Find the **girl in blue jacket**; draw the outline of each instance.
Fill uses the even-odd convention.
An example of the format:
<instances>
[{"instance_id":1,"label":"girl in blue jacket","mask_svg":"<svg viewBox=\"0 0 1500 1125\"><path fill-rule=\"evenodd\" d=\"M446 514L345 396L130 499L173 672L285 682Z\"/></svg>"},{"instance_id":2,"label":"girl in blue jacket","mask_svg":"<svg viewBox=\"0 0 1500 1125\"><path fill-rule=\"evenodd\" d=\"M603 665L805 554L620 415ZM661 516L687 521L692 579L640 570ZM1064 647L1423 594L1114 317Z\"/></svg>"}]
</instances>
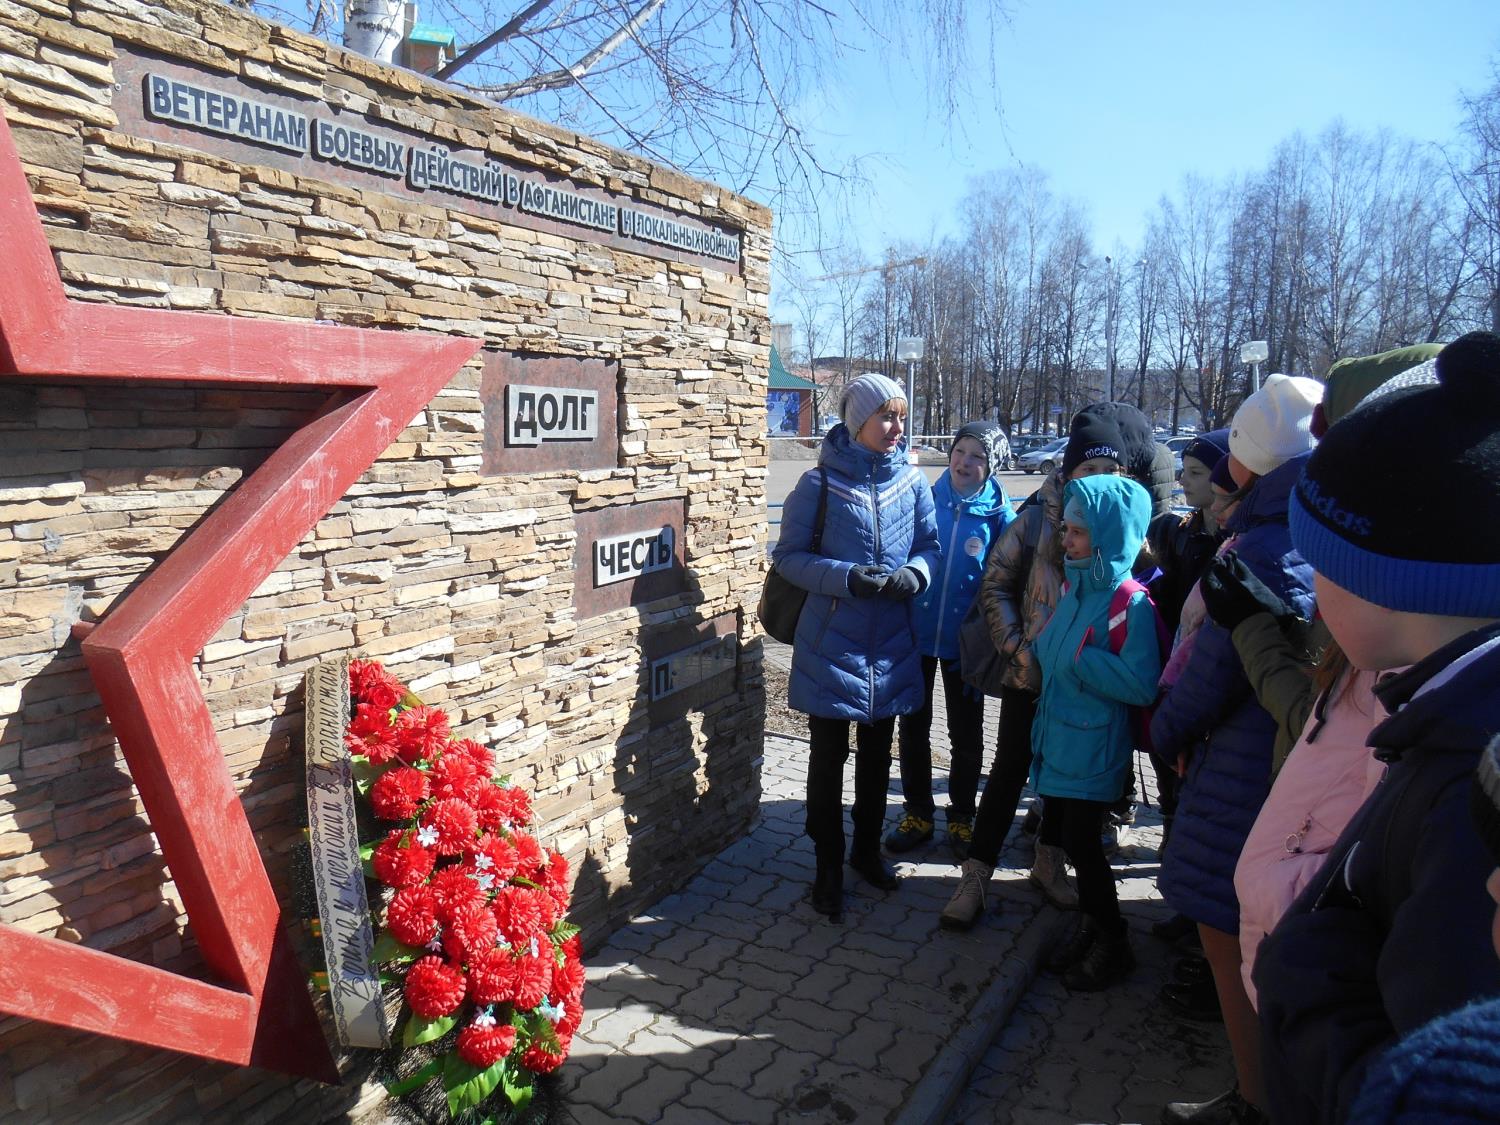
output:
<instances>
[{"instance_id":1,"label":"girl in blue jacket","mask_svg":"<svg viewBox=\"0 0 1500 1125\"><path fill-rule=\"evenodd\" d=\"M984 697L964 684L959 667L959 630L976 597L991 547L1015 516L1006 492L995 475L1003 468L1004 432L994 423L975 421L962 426L954 437L949 467L932 487L943 563L929 586L914 601L924 692L922 708L900 718L900 766L905 815L884 842L891 852L906 852L933 837L935 809L932 787L931 730L935 681L940 667L951 747L947 818L948 844L960 860L966 858L972 830L983 752Z\"/></svg>"},{"instance_id":2,"label":"girl in blue jacket","mask_svg":"<svg viewBox=\"0 0 1500 1125\"><path fill-rule=\"evenodd\" d=\"M856 723L854 834L848 862L869 883L884 891L896 887L896 877L879 853L896 717L920 708L924 694L911 600L927 587L941 560L931 491L924 476L908 462L904 438L906 402L901 386L886 377L869 373L849 383L840 402L843 420L824 439L818 468L805 473L786 500L773 564L787 580L809 592L797 625L789 690L790 707L808 714L810 734L806 829L815 846L817 872L811 898L814 909L837 921L841 917L843 845L842 776L849 753L849 724ZM819 552L812 552L814 525L825 488L826 506Z\"/></svg>"},{"instance_id":3,"label":"girl in blue jacket","mask_svg":"<svg viewBox=\"0 0 1500 1125\"><path fill-rule=\"evenodd\" d=\"M1111 601L1122 581L1129 579L1152 514L1151 496L1132 478L1099 474L1070 481L1064 493L1063 544L1066 585L1054 613L1033 644L1042 674L1042 690L1033 729L1033 786L1046 801L1047 819L1056 817L1063 847L1076 872L1081 918L1077 931L1047 959L1050 971L1065 973L1064 982L1070 989L1099 990L1116 981L1134 965L1109 863L1098 830L1107 807L1121 796L1130 775L1135 735L1129 705L1145 707L1154 701L1162 664L1156 612L1144 591L1136 591L1125 605L1125 636L1117 653L1109 642Z\"/></svg>"}]
</instances>

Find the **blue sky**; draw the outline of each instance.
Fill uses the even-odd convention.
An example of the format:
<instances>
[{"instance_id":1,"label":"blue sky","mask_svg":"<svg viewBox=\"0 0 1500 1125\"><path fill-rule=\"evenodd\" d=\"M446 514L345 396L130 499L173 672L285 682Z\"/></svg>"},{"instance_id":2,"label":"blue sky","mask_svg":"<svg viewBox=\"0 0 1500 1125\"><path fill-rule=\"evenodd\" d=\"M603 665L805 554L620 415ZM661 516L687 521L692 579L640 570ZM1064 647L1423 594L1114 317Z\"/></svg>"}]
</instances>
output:
<instances>
[{"instance_id":1,"label":"blue sky","mask_svg":"<svg viewBox=\"0 0 1500 1125\"><path fill-rule=\"evenodd\" d=\"M928 106L918 51L910 71L895 71L866 54L846 58L843 81L829 84L808 104L824 127L821 143L842 156L871 153L874 190L849 227L870 261L895 239L925 240L952 232L969 177L991 169L1028 165L1048 173L1053 191L1084 204L1099 252L1140 243L1147 212L1189 172L1216 178L1263 167L1277 142L1299 130L1314 135L1337 117L1362 131L1383 127L1420 140L1443 141L1456 134L1459 91L1487 85L1492 56L1500 55L1500 0L1049 0L1019 0L1009 23L996 29L995 72L974 75L962 119L949 128Z\"/></svg>"}]
</instances>

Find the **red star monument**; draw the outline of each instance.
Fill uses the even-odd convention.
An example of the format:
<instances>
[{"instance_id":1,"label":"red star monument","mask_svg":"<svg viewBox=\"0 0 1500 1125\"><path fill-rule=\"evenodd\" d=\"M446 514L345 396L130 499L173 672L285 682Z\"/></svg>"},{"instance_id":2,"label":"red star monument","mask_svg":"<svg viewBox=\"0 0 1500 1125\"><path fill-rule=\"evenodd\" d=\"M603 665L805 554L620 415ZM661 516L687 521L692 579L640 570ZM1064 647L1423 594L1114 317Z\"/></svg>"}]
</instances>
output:
<instances>
[{"instance_id":1,"label":"red star monument","mask_svg":"<svg viewBox=\"0 0 1500 1125\"><path fill-rule=\"evenodd\" d=\"M66 298L5 118L0 114L0 332L0 378L326 388L332 392L323 410L279 447L84 637L81 649L177 887L213 984L12 927L0 927L0 1011L167 1049L334 1082L339 1079L309 997L306 975L291 950L283 917L220 748L194 661L209 639L480 346L474 339L79 302Z\"/></svg>"}]
</instances>

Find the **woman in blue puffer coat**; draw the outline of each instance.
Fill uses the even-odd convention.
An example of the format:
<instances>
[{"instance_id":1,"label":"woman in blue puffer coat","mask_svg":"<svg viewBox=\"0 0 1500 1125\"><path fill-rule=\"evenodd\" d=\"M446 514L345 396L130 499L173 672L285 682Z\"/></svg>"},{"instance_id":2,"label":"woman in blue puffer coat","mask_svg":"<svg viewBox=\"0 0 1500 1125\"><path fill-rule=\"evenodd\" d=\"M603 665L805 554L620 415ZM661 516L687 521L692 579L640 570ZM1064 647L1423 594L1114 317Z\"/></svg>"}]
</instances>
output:
<instances>
[{"instance_id":1,"label":"woman in blue puffer coat","mask_svg":"<svg viewBox=\"0 0 1500 1125\"><path fill-rule=\"evenodd\" d=\"M1006 438L998 425L976 420L958 429L950 453L949 467L932 486L943 563L914 605L924 690L923 707L899 720L901 778L905 815L884 841L889 852L905 853L933 837L935 813L931 745L934 689L940 678L952 754L948 783L947 839L959 861L968 857L983 755L984 696L964 683L959 666L959 630L976 598L990 550L1015 515L998 475L1003 467Z\"/></svg>"},{"instance_id":2,"label":"woman in blue puffer coat","mask_svg":"<svg viewBox=\"0 0 1500 1125\"><path fill-rule=\"evenodd\" d=\"M809 592L796 630L788 703L809 716L810 742L806 829L815 846L817 872L812 891L813 908L835 920L841 918L843 846L842 775L849 753L849 723L856 724L854 832L848 863L868 882L884 891L895 887L896 877L879 853L896 716L920 709L924 697L911 600L927 587L941 560L932 495L925 477L908 463L904 438L906 402L901 386L886 377L869 373L849 383L840 402L843 421L824 439L818 468L804 474L786 500L773 564L787 580ZM811 549L820 496L826 486L826 509L819 552Z\"/></svg>"}]
</instances>

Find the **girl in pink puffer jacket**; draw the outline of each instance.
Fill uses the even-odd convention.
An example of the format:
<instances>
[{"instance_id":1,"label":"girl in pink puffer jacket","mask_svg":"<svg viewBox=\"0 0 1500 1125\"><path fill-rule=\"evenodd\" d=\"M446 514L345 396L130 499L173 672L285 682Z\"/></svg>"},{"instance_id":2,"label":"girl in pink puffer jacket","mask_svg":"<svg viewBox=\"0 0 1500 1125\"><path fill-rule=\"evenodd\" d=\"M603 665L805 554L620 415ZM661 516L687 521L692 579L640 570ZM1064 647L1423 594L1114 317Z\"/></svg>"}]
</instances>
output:
<instances>
[{"instance_id":1,"label":"girl in pink puffer jacket","mask_svg":"<svg viewBox=\"0 0 1500 1125\"><path fill-rule=\"evenodd\" d=\"M1321 689L1301 736L1287 758L1249 834L1236 867L1234 883L1240 906L1241 972L1251 1003L1257 1002L1251 974L1259 944L1320 869L1340 833L1382 776L1385 767L1365 745L1372 727L1387 717L1372 693L1377 674L1351 668L1333 641L1315 673Z\"/></svg>"}]
</instances>

